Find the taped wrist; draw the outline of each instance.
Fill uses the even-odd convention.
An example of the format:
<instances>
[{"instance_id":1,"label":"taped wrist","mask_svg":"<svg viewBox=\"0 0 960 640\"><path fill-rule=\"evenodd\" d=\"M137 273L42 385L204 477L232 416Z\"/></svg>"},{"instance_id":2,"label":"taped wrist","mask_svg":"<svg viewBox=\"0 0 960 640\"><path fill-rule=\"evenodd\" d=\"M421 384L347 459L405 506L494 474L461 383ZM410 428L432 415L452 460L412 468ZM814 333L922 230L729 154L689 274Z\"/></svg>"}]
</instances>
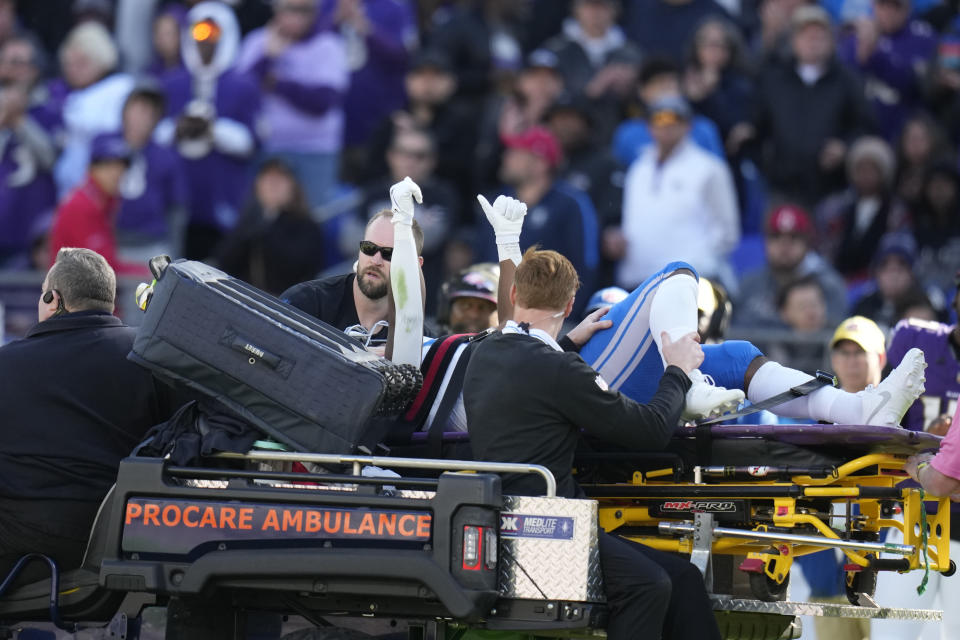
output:
<instances>
[{"instance_id":1,"label":"taped wrist","mask_svg":"<svg viewBox=\"0 0 960 640\"><path fill-rule=\"evenodd\" d=\"M519 266L522 258L522 254L520 248L519 243L503 244L497 243L498 261L502 262L506 260L510 260L514 262L515 266Z\"/></svg>"},{"instance_id":2,"label":"taped wrist","mask_svg":"<svg viewBox=\"0 0 960 640\"><path fill-rule=\"evenodd\" d=\"M498 251L498 260L501 262L508 259L511 260L518 266L522 258L522 254L520 250L519 241L519 234L496 234L496 243Z\"/></svg>"}]
</instances>

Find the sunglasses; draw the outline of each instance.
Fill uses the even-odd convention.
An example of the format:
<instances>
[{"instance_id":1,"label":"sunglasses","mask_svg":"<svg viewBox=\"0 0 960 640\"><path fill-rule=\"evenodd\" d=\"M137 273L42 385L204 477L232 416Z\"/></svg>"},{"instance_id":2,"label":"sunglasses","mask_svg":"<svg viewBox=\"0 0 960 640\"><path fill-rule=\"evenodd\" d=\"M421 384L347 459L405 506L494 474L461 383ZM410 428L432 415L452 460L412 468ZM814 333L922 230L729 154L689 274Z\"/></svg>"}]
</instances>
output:
<instances>
[{"instance_id":1,"label":"sunglasses","mask_svg":"<svg viewBox=\"0 0 960 640\"><path fill-rule=\"evenodd\" d=\"M391 261L392 255L394 249L391 247L382 247L371 241L364 240L359 243L360 251L365 255L372 257L376 255L379 251L384 261Z\"/></svg>"}]
</instances>

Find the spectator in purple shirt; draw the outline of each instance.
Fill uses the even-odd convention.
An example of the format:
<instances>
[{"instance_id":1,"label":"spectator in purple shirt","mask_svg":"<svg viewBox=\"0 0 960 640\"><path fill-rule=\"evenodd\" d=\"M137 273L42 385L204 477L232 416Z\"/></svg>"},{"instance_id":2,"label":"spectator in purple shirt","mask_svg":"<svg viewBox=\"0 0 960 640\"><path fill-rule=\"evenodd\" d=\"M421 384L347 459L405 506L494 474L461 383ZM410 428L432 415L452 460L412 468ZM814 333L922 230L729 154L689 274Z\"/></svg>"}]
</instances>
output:
<instances>
[{"instance_id":1,"label":"spectator in purple shirt","mask_svg":"<svg viewBox=\"0 0 960 640\"><path fill-rule=\"evenodd\" d=\"M933 31L927 23L910 19L911 0L873 0L873 18L860 18L854 22L854 32L840 43L838 57L863 77L867 98L872 108L880 131L889 142L898 136L906 118L922 104L922 85L928 66L936 51L937 42Z\"/></svg>"},{"instance_id":2,"label":"spectator in purple shirt","mask_svg":"<svg viewBox=\"0 0 960 640\"><path fill-rule=\"evenodd\" d=\"M346 51L341 36L335 32L318 28L318 0L277 0L274 4L274 16L265 27L253 31L245 38L237 64L238 70L252 74L259 82L263 100L264 147L267 152L283 159L294 169L305 187L311 208L327 202L336 183L343 139L344 119L343 100L349 81Z\"/></svg>"},{"instance_id":3,"label":"spectator in purple shirt","mask_svg":"<svg viewBox=\"0 0 960 640\"><path fill-rule=\"evenodd\" d=\"M186 18L186 10L179 4L168 4L155 17L152 25L153 59L147 68L147 72L157 78L161 78L167 73L181 69L183 65L180 53L180 34Z\"/></svg>"},{"instance_id":4,"label":"spectator in purple shirt","mask_svg":"<svg viewBox=\"0 0 960 640\"><path fill-rule=\"evenodd\" d=\"M55 150L47 134L28 109L28 93L22 85L8 84L0 92L0 268L26 262L31 238L31 230L38 218L51 210L55 203L55 189L50 171L55 157Z\"/></svg>"},{"instance_id":5,"label":"spectator in purple shirt","mask_svg":"<svg viewBox=\"0 0 960 640\"><path fill-rule=\"evenodd\" d=\"M0 48L0 83L3 87L0 97L0 266L14 267L28 264L28 251L35 229L44 216L51 211L55 203L55 191L51 171L57 152L54 137L59 128L60 122L58 114L44 105L44 92L38 83L41 59L40 50L30 38L20 35L8 40Z\"/></svg>"},{"instance_id":6,"label":"spectator in purple shirt","mask_svg":"<svg viewBox=\"0 0 960 640\"><path fill-rule=\"evenodd\" d=\"M404 76L411 51L416 47L418 37L413 3L408 0L325 0L324 13L333 11L333 18L345 43L351 83L344 100L345 120L344 147L361 152L376 126L392 112L403 107L405 101Z\"/></svg>"},{"instance_id":7,"label":"spectator in purple shirt","mask_svg":"<svg viewBox=\"0 0 960 640\"><path fill-rule=\"evenodd\" d=\"M207 258L224 233L235 226L249 182L249 163L256 150L254 127L261 100L256 84L250 77L237 71L234 65L240 34L234 12L222 2L202 2L190 9L181 39L181 46L185 69L168 75L163 84L167 100L167 118L157 127L156 138L161 144L174 145L186 178L190 211L185 240L185 257L196 259Z\"/></svg>"},{"instance_id":8,"label":"spectator in purple shirt","mask_svg":"<svg viewBox=\"0 0 960 640\"><path fill-rule=\"evenodd\" d=\"M123 112L123 135L132 152L130 165L120 184L121 203L116 223L117 249L120 259L126 262L146 262L153 256L164 254L176 257L182 255L182 239L186 218L186 186L181 164L172 148L161 146L152 140L155 129L165 112L165 96L157 85L143 83L132 91L125 104Z\"/></svg>"}]
</instances>

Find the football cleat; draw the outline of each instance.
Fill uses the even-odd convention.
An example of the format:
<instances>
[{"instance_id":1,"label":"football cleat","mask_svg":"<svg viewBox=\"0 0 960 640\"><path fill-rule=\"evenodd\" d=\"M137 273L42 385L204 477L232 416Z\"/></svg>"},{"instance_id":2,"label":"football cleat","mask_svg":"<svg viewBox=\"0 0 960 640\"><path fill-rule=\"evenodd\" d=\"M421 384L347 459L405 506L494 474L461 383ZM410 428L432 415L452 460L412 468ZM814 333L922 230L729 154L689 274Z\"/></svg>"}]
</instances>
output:
<instances>
[{"instance_id":1,"label":"football cleat","mask_svg":"<svg viewBox=\"0 0 960 640\"><path fill-rule=\"evenodd\" d=\"M926 366L924 355L920 349L912 348L904 356L901 362L885 379L875 386L871 385L857 394L862 400L862 424L874 426L899 426L901 420L908 409L925 390L924 384L925 380L924 373Z\"/></svg>"},{"instance_id":2,"label":"football cleat","mask_svg":"<svg viewBox=\"0 0 960 640\"><path fill-rule=\"evenodd\" d=\"M693 383L686 395L686 400L682 420L687 421L718 416L736 410L745 397L743 391L738 389L732 389L716 386L712 378L695 369L687 375Z\"/></svg>"}]
</instances>

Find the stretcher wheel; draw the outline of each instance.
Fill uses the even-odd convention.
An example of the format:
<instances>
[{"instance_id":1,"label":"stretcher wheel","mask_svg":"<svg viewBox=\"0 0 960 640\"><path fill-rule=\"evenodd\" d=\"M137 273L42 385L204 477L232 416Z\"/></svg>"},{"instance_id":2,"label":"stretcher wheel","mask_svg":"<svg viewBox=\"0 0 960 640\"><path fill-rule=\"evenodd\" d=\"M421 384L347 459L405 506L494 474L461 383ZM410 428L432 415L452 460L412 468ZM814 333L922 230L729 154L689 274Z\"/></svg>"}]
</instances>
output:
<instances>
[{"instance_id":1,"label":"stretcher wheel","mask_svg":"<svg viewBox=\"0 0 960 640\"><path fill-rule=\"evenodd\" d=\"M784 578L783 582L779 583L772 579L764 573L749 573L749 579L750 589L752 593L757 599L768 602L777 602L785 600L789 583L789 574Z\"/></svg>"},{"instance_id":2,"label":"stretcher wheel","mask_svg":"<svg viewBox=\"0 0 960 640\"><path fill-rule=\"evenodd\" d=\"M941 575L948 577L952 576L956 573L957 569L956 563L951 559L949 563L949 568L945 571L941 572Z\"/></svg>"},{"instance_id":3,"label":"stretcher wheel","mask_svg":"<svg viewBox=\"0 0 960 640\"><path fill-rule=\"evenodd\" d=\"M877 584L877 569L865 568L855 572L846 572L845 589L846 597L851 604L857 606L861 605L859 598L861 594L873 597L875 593Z\"/></svg>"}]
</instances>

